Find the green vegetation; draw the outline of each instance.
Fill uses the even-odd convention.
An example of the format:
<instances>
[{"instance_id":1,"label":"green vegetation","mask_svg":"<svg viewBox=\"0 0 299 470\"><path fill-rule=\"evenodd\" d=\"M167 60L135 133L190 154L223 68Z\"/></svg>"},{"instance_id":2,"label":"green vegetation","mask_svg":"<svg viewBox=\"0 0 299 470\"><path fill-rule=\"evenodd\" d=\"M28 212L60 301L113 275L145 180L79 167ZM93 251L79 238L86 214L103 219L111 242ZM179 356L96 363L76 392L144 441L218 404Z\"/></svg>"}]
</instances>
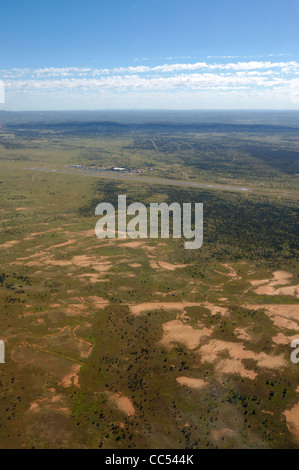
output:
<instances>
[{"instance_id":1,"label":"green vegetation","mask_svg":"<svg viewBox=\"0 0 299 470\"><path fill-rule=\"evenodd\" d=\"M108 114L101 122L95 118L90 123L84 113L76 118L39 113L31 115L3 115L0 130L0 321L0 338L6 341L6 364L0 364L0 447L103 448L298 448L298 440L284 413L297 405L298 366L290 361L290 340L298 333L299 320L292 312L298 301L295 287L298 283L297 204L298 124L296 115L254 124L239 116L237 124L231 116L213 123L207 114L204 122L195 122L183 115L168 122L164 115L155 121L141 115L120 119L116 124ZM127 194L127 204L134 202L202 202L204 206L204 245L199 251L185 250L181 240L98 240L94 234L96 204L105 201L117 205L117 194ZM62 169L71 164L136 167L142 170L141 175L249 187L251 192L198 189L91 177L87 175L33 171L32 167ZM181 376L205 382L201 389L177 382Z\"/></svg>"}]
</instances>

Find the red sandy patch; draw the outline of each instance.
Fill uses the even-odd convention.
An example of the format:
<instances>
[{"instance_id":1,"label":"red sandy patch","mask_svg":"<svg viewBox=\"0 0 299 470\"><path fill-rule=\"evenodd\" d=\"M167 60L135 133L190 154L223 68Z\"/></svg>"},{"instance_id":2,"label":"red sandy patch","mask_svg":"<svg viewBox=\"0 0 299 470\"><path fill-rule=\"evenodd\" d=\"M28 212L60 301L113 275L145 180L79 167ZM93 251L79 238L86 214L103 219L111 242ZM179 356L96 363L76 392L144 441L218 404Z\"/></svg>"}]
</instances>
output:
<instances>
[{"instance_id":1,"label":"red sandy patch","mask_svg":"<svg viewBox=\"0 0 299 470\"><path fill-rule=\"evenodd\" d=\"M60 385L61 385L65 387L65 388L69 387L73 385L79 388L80 388L79 381L79 377L78 377L81 367L81 365L77 364L73 364L71 367L71 372L66 375L62 380L62 381L57 384Z\"/></svg>"},{"instance_id":2,"label":"red sandy patch","mask_svg":"<svg viewBox=\"0 0 299 470\"><path fill-rule=\"evenodd\" d=\"M180 376L182 377L177 377L176 380L180 385L184 385L191 388L200 389L204 388L207 384L208 383L201 379L190 378L192 377Z\"/></svg>"},{"instance_id":3,"label":"red sandy patch","mask_svg":"<svg viewBox=\"0 0 299 470\"><path fill-rule=\"evenodd\" d=\"M282 355L277 356L269 355L265 353L260 353L258 354L252 351L246 349L242 343L233 342L229 342L213 339L209 343L202 346L198 351L203 361L208 363L217 362L216 370L220 373L230 374L235 373L253 380L258 374L252 370L247 370L241 361L245 359L252 359L257 361L258 366L273 369L278 369L285 366L286 362ZM229 358L222 359L221 356L225 352L229 354Z\"/></svg>"},{"instance_id":4,"label":"red sandy patch","mask_svg":"<svg viewBox=\"0 0 299 470\"><path fill-rule=\"evenodd\" d=\"M299 402L290 410L285 410L284 415L286 418L287 426L290 432L293 434L294 438L298 445L299 445Z\"/></svg>"},{"instance_id":5,"label":"red sandy patch","mask_svg":"<svg viewBox=\"0 0 299 470\"><path fill-rule=\"evenodd\" d=\"M14 241L9 241L1 245L0 244L0 248L10 248L20 243L20 242L16 240Z\"/></svg>"},{"instance_id":6,"label":"red sandy patch","mask_svg":"<svg viewBox=\"0 0 299 470\"><path fill-rule=\"evenodd\" d=\"M160 267L166 270L170 271L174 271L179 268L183 268L189 266L186 264L182 264L174 265L163 261L159 261L158 263Z\"/></svg>"},{"instance_id":7,"label":"red sandy patch","mask_svg":"<svg viewBox=\"0 0 299 470\"><path fill-rule=\"evenodd\" d=\"M292 274L285 271L274 271L273 274L273 279L269 279L254 281L250 281L253 287L259 286L253 291L259 295L272 295L270 296L279 295L289 295L294 297L299 298L299 285L288 286L284 287L285 285L290 284L292 278Z\"/></svg>"},{"instance_id":8,"label":"red sandy patch","mask_svg":"<svg viewBox=\"0 0 299 470\"><path fill-rule=\"evenodd\" d=\"M128 416L133 416L135 413L135 409L130 399L127 397L119 393L116 393L110 396L110 397L112 401L116 404L118 408Z\"/></svg>"},{"instance_id":9,"label":"red sandy patch","mask_svg":"<svg viewBox=\"0 0 299 470\"><path fill-rule=\"evenodd\" d=\"M185 323L180 320L174 320L163 324L163 336L161 342L161 344L168 348L172 348L174 343L180 343L184 344L187 348L191 350L196 348L200 343L201 339L210 336L214 330L206 328L196 329Z\"/></svg>"}]
</instances>

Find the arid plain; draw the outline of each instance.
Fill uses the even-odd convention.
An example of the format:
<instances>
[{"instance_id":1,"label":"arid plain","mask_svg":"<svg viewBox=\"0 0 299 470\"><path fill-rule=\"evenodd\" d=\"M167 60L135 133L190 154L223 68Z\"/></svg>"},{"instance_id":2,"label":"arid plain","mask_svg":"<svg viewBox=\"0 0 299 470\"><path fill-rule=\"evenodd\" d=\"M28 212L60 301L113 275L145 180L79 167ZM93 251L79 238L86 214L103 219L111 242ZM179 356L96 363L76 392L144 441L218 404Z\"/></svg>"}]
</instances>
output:
<instances>
[{"instance_id":1,"label":"arid plain","mask_svg":"<svg viewBox=\"0 0 299 470\"><path fill-rule=\"evenodd\" d=\"M285 126L218 125L214 127L178 125L159 126L104 123L68 123L20 121L3 117L0 132L0 221L0 337L6 344L6 363L0 365L0 447L5 448L248 448L297 448L299 444L299 400L298 365L291 362L291 340L299 337L299 297L296 219L298 215L296 170L299 148L297 121ZM126 194L129 202L204 202L204 244L200 250L185 250L182 239L97 239L94 229L97 219L93 211L101 201L116 203L117 194ZM32 170L33 167L63 170L74 164L139 168L143 176L250 188L246 193L226 189L192 188L130 181L97 176Z\"/></svg>"}]
</instances>

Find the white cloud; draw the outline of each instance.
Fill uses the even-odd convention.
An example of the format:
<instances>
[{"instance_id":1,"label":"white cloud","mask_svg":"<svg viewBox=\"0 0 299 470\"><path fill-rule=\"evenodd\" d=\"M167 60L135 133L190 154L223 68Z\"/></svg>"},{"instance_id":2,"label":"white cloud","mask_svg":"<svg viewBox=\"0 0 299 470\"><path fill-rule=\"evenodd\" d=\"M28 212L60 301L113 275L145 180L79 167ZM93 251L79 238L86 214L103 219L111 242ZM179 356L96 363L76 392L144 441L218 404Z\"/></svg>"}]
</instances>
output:
<instances>
[{"instance_id":1,"label":"white cloud","mask_svg":"<svg viewBox=\"0 0 299 470\"><path fill-rule=\"evenodd\" d=\"M257 71L262 69L267 70L276 69L282 73L295 72L299 70L299 63L295 61L282 62L260 61L249 61L245 62L215 63L200 62L188 63L163 64L156 66L134 66L98 69L89 67L63 67L59 68L55 67L51 67L34 69L27 69L29 68L20 69L0 70L0 78L16 78L28 75L32 77L60 77L83 76L97 76L114 74L135 73L141 74L146 73L172 73L176 72L201 70L206 71L233 71L250 70Z\"/></svg>"},{"instance_id":2,"label":"white cloud","mask_svg":"<svg viewBox=\"0 0 299 470\"><path fill-rule=\"evenodd\" d=\"M219 96L234 100L236 96L240 96L240 103L247 100L272 100L284 100L295 106L299 101L298 81L299 63L293 60L276 62L266 61L231 61L232 57L227 57L229 62L193 62L154 65L156 66L143 65L109 68L77 67L49 67L32 69L26 68L19 68L0 70L0 79L4 80L8 96L24 95L34 97L42 96L45 103L50 96L58 95L65 103L71 95L79 97L96 96L103 101L105 96L121 96L126 103L129 96L143 96L144 103L153 93L159 95L158 103L161 107L165 97L172 95L174 102L179 103L179 97L186 96L187 103L191 96L201 96L210 97L212 103Z\"/></svg>"}]
</instances>

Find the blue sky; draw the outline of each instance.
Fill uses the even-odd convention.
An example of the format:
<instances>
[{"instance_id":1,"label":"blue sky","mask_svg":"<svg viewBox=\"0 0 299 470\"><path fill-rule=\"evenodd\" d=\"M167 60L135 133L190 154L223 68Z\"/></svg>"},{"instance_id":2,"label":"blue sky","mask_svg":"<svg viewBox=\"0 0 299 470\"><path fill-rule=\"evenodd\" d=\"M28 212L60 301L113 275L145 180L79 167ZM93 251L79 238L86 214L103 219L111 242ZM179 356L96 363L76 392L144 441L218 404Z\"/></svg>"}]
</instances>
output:
<instances>
[{"instance_id":1,"label":"blue sky","mask_svg":"<svg viewBox=\"0 0 299 470\"><path fill-rule=\"evenodd\" d=\"M299 0L183 0L83 0L0 0L0 78L5 87L5 103L0 105L0 109L101 109L106 108L233 109L240 108L299 109Z\"/></svg>"}]
</instances>

